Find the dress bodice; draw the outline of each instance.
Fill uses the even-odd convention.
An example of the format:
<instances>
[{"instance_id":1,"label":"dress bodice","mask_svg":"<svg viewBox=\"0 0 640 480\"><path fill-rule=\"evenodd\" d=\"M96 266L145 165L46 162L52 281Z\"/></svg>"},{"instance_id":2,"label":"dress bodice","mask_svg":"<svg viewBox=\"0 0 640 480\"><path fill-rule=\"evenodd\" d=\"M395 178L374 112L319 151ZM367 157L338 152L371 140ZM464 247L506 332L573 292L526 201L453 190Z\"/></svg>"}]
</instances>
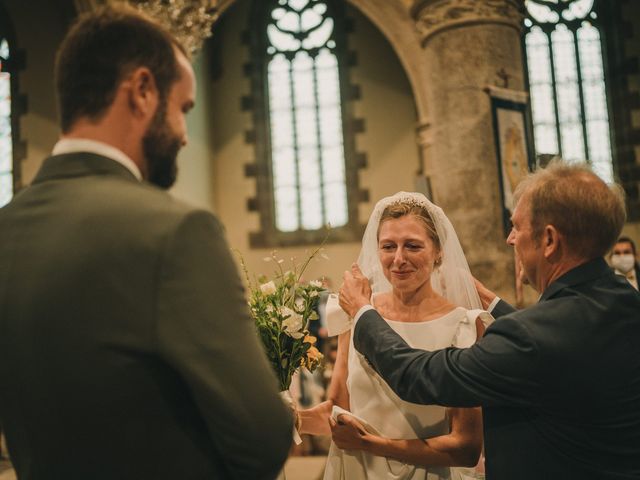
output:
<instances>
[{"instance_id":1,"label":"dress bodice","mask_svg":"<svg viewBox=\"0 0 640 480\"><path fill-rule=\"evenodd\" d=\"M354 347L352 334L349 348L347 385L351 412L366 421L384 437L398 439L430 438L448 433L449 427L445 407L433 405L417 405L400 399ZM324 479L364 479L443 480L452 478L450 467L432 467L428 469L373 455L363 451L344 452L332 444ZM428 350L435 350L452 346L468 348L476 339L475 319L481 313L458 307L440 317L423 322L404 322L385 319L393 330L397 332L411 347Z\"/></svg>"},{"instance_id":2,"label":"dress bodice","mask_svg":"<svg viewBox=\"0 0 640 480\"><path fill-rule=\"evenodd\" d=\"M418 405L401 400L367 362L365 358L354 349L352 337L349 350L347 386L349 393L351 412L365 419L385 437L402 439L417 438L427 438L447 433L448 429L444 407ZM422 322L402 322L385 319L391 327L413 348L432 350L455 346L461 329L466 325L467 320L466 309L456 308L442 317Z\"/></svg>"}]
</instances>

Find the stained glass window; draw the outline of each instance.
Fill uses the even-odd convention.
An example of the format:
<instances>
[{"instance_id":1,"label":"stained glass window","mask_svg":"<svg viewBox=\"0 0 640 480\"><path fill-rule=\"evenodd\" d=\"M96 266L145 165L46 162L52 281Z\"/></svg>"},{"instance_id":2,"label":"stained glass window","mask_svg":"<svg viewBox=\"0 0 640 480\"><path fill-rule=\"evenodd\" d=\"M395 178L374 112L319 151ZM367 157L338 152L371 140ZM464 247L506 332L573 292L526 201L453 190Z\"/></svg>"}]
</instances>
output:
<instances>
[{"instance_id":1,"label":"stained glass window","mask_svg":"<svg viewBox=\"0 0 640 480\"><path fill-rule=\"evenodd\" d=\"M330 14L326 0L276 0L269 11L269 20L266 27L267 85L268 118L275 228L282 232L320 229L326 224L336 227L348 224L347 189L345 175L345 157L339 74L334 20Z\"/></svg>"},{"instance_id":2,"label":"stained glass window","mask_svg":"<svg viewBox=\"0 0 640 480\"><path fill-rule=\"evenodd\" d=\"M11 116L11 76L7 65L10 53L9 49L9 45L6 39L0 37L0 207L8 203L11 199L13 195L13 166L12 143Z\"/></svg>"},{"instance_id":3,"label":"stained glass window","mask_svg":"<svg viewBox=\"0 0 640 480\"><path fill-rule=\"evenodd\" d=\"M535 146L537 154L561 155L567 161L588 161L601 178L608 182L613 181L612 153L600 32L597 25L597 14L594 10L594 0L526 0L527 14L525 21L525 38Z\"/></svg>"}]
</instances>

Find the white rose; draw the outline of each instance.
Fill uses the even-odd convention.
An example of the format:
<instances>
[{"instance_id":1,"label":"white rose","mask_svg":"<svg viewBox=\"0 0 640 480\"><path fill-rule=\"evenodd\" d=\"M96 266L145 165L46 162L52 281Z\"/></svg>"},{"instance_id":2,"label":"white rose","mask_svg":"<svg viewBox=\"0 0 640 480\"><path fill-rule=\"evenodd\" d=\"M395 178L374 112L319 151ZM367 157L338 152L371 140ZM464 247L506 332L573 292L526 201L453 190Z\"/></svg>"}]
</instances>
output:
<instances>
[{"instance_id":1,"label":"white rose","mask_svg":"<svg viewBox=\"0 0 640 480\"><path fill-rule=\"evenodd\" d=\"M310 283L311 286L318 288L322 288L322 282L319 280L312 280Z\"/></svg>"},{"instance_id":2,"label":"white rose","mask_svg":"<svg viewBox=\"0 0 640 480\"><path fill-rule=\"evenodd\" d=\"M275 293L276 291L276 287L273 281L270 281L270 282L260 285L260 289L263 294L266 295L270 295Z\"/></svg>"},{"instance_id":3,"label":"white rose","mask_svg":"<svg viewBox=\"0 0 640 480\"><path fill-rule=\"evenodd\" d=\"M304 334L299 331L303 325L303 321L302 316L296 313L287 307L281 307L280 312L282 316L287 316L289 317L282 321L282 326L285 333L290 336L297 339L302 337Z\"/></svg>"},{"instance_id":4,"label":"white rose","mask_svg":"<svg viewBox=\"0 0 640 480\"><path fill-rule=\"evenodd\" d=\"M303 337L304 335L304 333L300 332L294 332L288 333L290 332L284 332L291 337L295 339L299 339Z\"/></svg>"},{"instance_id":5,"label":"white rose","mask_svg":"<svg viewBox=\"0 0 640 480\"><path fill-rule=\"evenodd\" d=\"M289 308L285 306L279 306L278 309L279 314L284 317L295 315L295 312Z\"/></svg>"}]
</instances>

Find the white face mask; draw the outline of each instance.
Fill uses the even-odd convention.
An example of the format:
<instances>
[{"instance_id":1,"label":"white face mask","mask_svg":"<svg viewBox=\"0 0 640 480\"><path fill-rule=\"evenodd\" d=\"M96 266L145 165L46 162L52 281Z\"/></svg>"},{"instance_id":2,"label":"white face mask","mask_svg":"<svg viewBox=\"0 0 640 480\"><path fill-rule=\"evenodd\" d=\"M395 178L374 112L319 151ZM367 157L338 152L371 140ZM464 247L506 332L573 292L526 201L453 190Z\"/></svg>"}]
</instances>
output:
<instances>
[{"instance_id":1,"label":"white face mask","mask_svg":"<svg viewBox=\"0 0 640 480\"><path fill-rule=\"evenodd\" d=\"M617 270L625 274L632 270L635 265L635 257L631 254L621 254L623 255L616 254L611 255L611 265Z\"/></svg>"}]
</instances>

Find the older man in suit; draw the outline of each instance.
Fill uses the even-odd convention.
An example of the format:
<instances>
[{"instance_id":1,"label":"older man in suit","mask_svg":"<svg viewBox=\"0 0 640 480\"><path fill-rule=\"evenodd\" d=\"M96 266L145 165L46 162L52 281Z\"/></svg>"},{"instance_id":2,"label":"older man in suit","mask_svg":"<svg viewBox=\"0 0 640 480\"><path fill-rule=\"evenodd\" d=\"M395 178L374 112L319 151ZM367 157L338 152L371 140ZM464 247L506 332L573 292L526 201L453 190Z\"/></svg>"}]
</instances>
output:
<instances>
[{"instance_id":1,"label":"older man in suit","mask_svg":"<svg viewBox=\"0 0 640 480\"><path fill-rule=\"evenodd\" d=\"M450 348L432 352L410 349L369 304L370 288L356 267L346 273L340 297L342 308L357 319L353 343L400 397L409 402L460 407L483 406L487 475L490 480L565 479L640 479L640 357L637 353L640 336L640 294L622 278L613 274L603 257L619 235L625 216L622 196L599 179L586 167L556 163L530 176L517 188L517 204L512 218L513 228L507 240L515 249L529 283L542 294L537 305L517 312L501 301L494 312L502 314L475 345L467 349ZM354 429L366 443L366 432L346 416L336 428Z\"/></svg>"},{"instance_id":2,"label":"older man in suit","mask_svg":"<svg viewBox=\"0 0 640 480\"><path fill-rule=\"evenodd\" d=\"M292 417L278 396L275 379L264 357L246 307L243 288L218 221L211 214L176 201L160 188L170 187L176 176L176 154L186 142L185 116L195 102L195 79L185 51L170 33L147 18L125 7L105 9L81 19L70 31L59 50L56 66L56 82L63 135L30 186L0 212L0 416L19 479L111 480L172 479L264 479L276 477L291 444Z\"/></svg>"}]
</instances>

